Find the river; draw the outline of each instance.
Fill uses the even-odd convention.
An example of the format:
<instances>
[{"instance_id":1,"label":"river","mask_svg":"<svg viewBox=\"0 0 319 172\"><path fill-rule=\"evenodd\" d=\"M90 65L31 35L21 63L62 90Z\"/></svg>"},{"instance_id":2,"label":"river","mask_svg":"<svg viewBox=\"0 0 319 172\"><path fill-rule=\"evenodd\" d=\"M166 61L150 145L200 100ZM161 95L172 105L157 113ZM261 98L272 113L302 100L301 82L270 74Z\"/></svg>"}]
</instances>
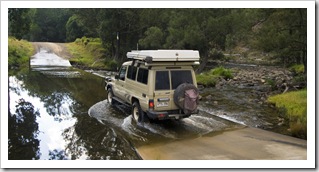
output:
<instances>
[{"instance_id":1,"label":"river","mask_svg":"<svg viewBox=\"0 0 319 172\"><path fill-rule=\"evenodd\" d=\"M84 159L89 160L136 160L141 159L134 148L153 143L160 143L199 137L206 135L214 135L224 131L231 130L245 126L257 127L276 132L283 133L288 128L278 124L278 115L275 109L267 105L256 103L250 93L251 89L244 88L240 89L228 87L218 90L213 88L201 90L202 94L208 92L217 98L217 103L209 101L201 101L200 113L185 119L142 124L136 124L132 121L130 110L120 105L112 106L107 103L104 87L104 79L87 71L76 69L69 66L51 66L38 66L18 71L9 71L9 124L9 160L29 160L33 159L50 160Z\"/></svg>"}]
</instances>

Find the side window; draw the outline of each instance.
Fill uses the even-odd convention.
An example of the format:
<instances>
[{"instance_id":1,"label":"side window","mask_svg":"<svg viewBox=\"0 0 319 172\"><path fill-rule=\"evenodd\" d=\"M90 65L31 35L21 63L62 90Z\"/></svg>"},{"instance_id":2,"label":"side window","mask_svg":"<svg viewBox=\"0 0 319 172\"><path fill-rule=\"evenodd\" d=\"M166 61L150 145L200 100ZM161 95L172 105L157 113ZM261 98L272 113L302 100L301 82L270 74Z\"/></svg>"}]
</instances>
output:
<instances>
[{"instance_id":1,"label":"side window","mask_svg":"<svg viewBox=\"0 0 319 172\"><path fill-rule=\"evenodd\" d=\"M149 70L147 69L139 68L138 72L137 79L138 82L143 83L147 85L148 83L148 76Z\"/></svg>"},{"instance_id":2,"label":"side window","mask_svg":"<svg viewBox=\"0 0 319 172\"><path fill-rule=\"evenodd\" d=\"M125 77L127 66L122 66L119 72L119 79L124 81L125 79Z\"/></svg>"},{"instance_id":3,"label":"side window","mask_svg":"<svg viewBox=\"0 0 319 172\"><path fill-rule=\"evenodd\" d=\"M155 90L169 90L170 88L169 75L168 71L156 71L156 77Z\"/></svg>"},{"instance_id":4,"label":"side window","mask_svg":"<svg viewBox=\"0 0 319 172\"><path fill-rule=\"evenodd\" d=\"M172 89L176 89L179 85L185 83L189 83L193 84L192 74L190 70L177 70L175 71L171 71L171 75Z\"/></svg>"},{"instance_id":5,"label":"side window","mask_svg":"<svg viewBox=\"0 0 319 172\"><path fill-rule=\"evenodd\" d=\"M137 67L131 66L128 67L127 78L134 80L136 79Z\"/></svg>"}]
</instances>

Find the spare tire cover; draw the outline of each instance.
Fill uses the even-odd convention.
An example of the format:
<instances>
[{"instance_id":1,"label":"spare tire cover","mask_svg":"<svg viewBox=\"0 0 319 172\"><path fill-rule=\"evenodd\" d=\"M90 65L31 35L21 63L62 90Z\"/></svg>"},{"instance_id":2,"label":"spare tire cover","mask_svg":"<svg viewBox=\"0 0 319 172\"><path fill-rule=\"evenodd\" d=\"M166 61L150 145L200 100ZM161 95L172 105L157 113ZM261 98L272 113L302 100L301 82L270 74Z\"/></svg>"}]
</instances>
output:
<instances>
[{"instance_id":1,"label":"spare tire cover","mask_svg":"<svg viewBox=\"0 0 319 172\"><path fill-rule=\"evenodd\" d=\"M185 114L190 114L196 110L197 108L199 97L198 89L193 84L187 83L183 83L176 88L174 94L174 102L179 108L183 110Z\"/></svg>"}]
</instances>

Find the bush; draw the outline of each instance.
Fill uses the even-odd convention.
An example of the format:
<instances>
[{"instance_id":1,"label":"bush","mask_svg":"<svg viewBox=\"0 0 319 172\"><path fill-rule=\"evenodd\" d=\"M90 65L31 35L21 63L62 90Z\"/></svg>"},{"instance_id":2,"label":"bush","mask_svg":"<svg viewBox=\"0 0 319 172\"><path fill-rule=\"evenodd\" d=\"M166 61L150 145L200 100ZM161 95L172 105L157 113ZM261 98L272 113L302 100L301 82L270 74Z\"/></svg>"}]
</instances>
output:
<instances>
[{"instance_id":1,"label":"bush","mask_svg":"<svg viewBox=\"0 0 319 172\"><path fill-rule=\"evenodd\" d=\"M28 66L30 57L33 55L34 51L32 44L24 40L18 40L13 37L9 37L8 42L8 64L9 68L25 66Z\"/></svg>"},{"instance_id":2,"label":"bush","mask_svg":"<svg viewBox=\"0 0 319 172\"><path fill-rule=\"evenodd\" d=\"M221 76L225 79L232 79L233 77L233 76L230 69L226 69L223 67L218 67L216 68L211 70L211 73L214 75Z\"/></svg>"},{"instance_id":3,"label":"bush","mask_svg":"<svg viewBox=\"0 0 319 172\"><path fill-rule=\"evenodd\" d=\"M303 74L304 72L304 65L300 64L296 64L294 65L289 68L290 70L298 75L299 74Z\"/></svg>"},{"instance_id":4,"label":"bush","mask_svg":"<svg viewBox=\"0 0 319 172\"><path fill-rule=\"evenodd\" d=\"M283 108L285 109L285 113L290 123L290 129L292 133L292 135L298 137L302 138L306 138L307 136L307 132L306 134L307 128L307 90L302 90L298 91L295 91L273 96L268 97L268 102L273 103L275 104L277 108Z\"/></svg>"},{"instance_id":5,"label":"bush","mask_svg":"<svg viewBox=\"0 0 319 172\"><path fill-rule=\"evenodd\" d=\"M212 49L210 52L210 54L214 60L220 60L224 59L224 53L223 55L222 51L218 51L217 49Z\"/></svg>"},{"instance_id":6,"label":"bush","mask_svg":"<svg viewBox=\"0 0 319 172\"><path fill-rule=\"evenodd\" d=\"M70 53L73 57L73 58L69 60L73 63L75 63L84 68L105 69L109 69L110 67L114 67L114 63L109 65L107 61L110 59L106 57L107 51L103 46L100 38L91 38L83 37L81 38L77 38L73 43L69 43L68 42L67 47Z\"/></svg>"},{"instance_id":7,"label":"bush","mask_svg":"<svg viewBox=\"0 0 319 172\"><path fill-rule=\"evenodd\" d=\"M112 70L113 71L117 71L118 64L117 61L113 60L112 60L107 63L108 69Z\"/></svg>"},{"instance_id":8,"label":"bush","mask_svg":"<svg viewBox=\"0 0 319 172\"><path fill-rule=\"evenodd\" d=\"M213 69L208 72L202 73L198 75L196 75L197 83L202 85L212 87L210 86L215 86L218 81L220 77L225 79L229 79L233 78L233 76L230 69L226 69L223 67L219 67L214 69Z\"/></svg>"},{"instance_id":9,"label":"bush","mask_svg":"<svg viewBox=\"0 0 319 172\"><path fill-rule=\"evenodd\" d=\"M207 73L201 73L203 74L196 75L196 77L197 83L208 87L212 87L215 86L218 80L218 77L216 76L210 75Z\"/></svg>"}]
</instances>

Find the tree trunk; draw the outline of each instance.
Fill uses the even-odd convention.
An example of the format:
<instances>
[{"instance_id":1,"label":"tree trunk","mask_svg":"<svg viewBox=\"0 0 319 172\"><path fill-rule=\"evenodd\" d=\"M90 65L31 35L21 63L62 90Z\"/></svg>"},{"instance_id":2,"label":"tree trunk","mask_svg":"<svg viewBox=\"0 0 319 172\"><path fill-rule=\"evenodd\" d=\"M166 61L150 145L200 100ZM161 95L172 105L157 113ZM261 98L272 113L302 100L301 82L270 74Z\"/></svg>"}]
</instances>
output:
<instances>
[{"instance_id":1,"label":"tree trunk","mask_svg":"<svg viewBox=\"0 0 319 172\"><path fill-rule=\"evenodd\" d=\"M307 53L305 49L302 51L302 56L304 67L304 73L306 77L307 71Z\"/></svg>"},{"instance_id":2,"label":"tree trunk","mask_svg":"<svg viewBox=\"0 0 319 172\"><path fill-rule=\"evenodd\" d=\"M205 68L208 61L208 57L206 56L205 55L199 67L196 71L197 74L201 73L204 69Z\"/></svg>"}]
</instances>

